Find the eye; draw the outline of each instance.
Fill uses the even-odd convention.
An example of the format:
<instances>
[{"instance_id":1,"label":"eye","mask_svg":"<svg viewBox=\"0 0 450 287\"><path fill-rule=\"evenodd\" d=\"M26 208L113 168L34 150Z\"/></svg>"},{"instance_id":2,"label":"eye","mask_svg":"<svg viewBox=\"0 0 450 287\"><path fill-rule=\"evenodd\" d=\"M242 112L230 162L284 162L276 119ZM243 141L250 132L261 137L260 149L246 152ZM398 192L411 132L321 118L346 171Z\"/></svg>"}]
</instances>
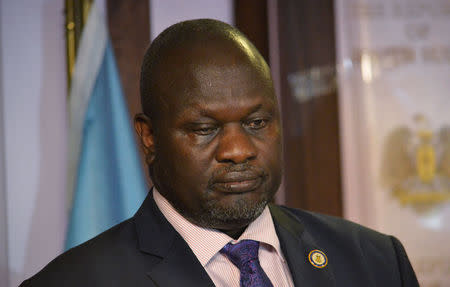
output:
<instances>
[{"instance_id":1,"label":"eye","mask_svg":"<svg viewBox=\"0 0 450 287\"><path fill-rule=\"evenodd\" d=\"M193 133L197 134L198 135L205 136L214 134L217 130L217 127L215 126L199 126L197 127L193 127L192 129Z\"/></svg>"},{"instance_id":2,"label":"eye","mask_svg":"<svg viewBox=\"0 0 450 287\"><path fill-rule=\"evenodd\" d=\"M249 128L254 130L258 130L263 128L267 125L268 121L268 119L258 118L256 119L254 119L247 122L246 125Z\"/></svg>"}]
</instances>

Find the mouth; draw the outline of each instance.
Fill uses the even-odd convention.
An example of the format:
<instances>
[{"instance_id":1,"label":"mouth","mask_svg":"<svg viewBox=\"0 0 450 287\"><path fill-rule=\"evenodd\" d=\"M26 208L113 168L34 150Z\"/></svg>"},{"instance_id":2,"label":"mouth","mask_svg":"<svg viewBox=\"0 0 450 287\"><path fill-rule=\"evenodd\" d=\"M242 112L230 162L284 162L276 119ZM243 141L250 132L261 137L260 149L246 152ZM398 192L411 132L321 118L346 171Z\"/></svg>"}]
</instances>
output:
<instances>
[{"instance_id":1,"label":"mouth","mask_svg":"<svg viewBox=\"0 0 450 287\"><path fill-rule=\"evenodd\" d=\"M232 172L214 180L214 182L210 185L210 189L226 193L243 193L250 192L257 189L263 184L264 178L262 175L254 174L249 174Z\"/></svg>"}]
</instances>

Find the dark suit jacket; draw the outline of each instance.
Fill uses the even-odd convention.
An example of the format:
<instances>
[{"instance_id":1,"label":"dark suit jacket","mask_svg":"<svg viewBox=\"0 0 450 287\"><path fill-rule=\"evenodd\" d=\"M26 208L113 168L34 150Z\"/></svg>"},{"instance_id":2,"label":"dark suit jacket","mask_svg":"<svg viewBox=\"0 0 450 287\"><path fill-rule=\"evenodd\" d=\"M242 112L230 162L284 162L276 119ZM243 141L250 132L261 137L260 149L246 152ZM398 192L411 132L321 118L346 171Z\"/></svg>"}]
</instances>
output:
<instances>
[{"instance_id":1,"label":"dark suit jacket","mask_svg":"<svg viewBox=\"0 0 450 287\"><path fill-rule=\"evenodd\" d=\"M150 194L133 218L119 224L91 240L60 255L33 277L23 282L21 286L146 286L215 286L208 275L186 243L168 222L159 210ZM392 236L387 236L353 223L337 218L278 206L270 205L270 209L278 236L296 286L340 286L344 287L355 286L418 286L417 280L401 243ZM313 266L307 257L310 251L316 249L321 250L327 255L329 262L327 266L320 269Z\"/></svg>"}]
</instances>

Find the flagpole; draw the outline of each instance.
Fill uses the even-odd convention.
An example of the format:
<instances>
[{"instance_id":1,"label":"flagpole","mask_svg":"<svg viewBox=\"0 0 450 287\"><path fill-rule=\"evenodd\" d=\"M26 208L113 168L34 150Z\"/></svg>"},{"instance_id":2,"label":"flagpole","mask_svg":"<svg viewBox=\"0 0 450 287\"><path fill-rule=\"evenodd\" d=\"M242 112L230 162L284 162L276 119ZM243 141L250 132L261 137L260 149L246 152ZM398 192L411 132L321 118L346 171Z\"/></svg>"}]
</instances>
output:
<instances>
[{"instance_id":1,"label":"flagpole","mask_svg":"<svg viewBox=\"0 0 450 287\"><path fill-rule=\"evenodd\" d=\"M65 0L65 8L66 20L65 24L66 34L66 46L67 68L67 87L70 92L71 81L77 53L77 51L82 31L86 23L93 0ZM70 93L67 94L70 96Z\"/></svg>"}]
</instances>

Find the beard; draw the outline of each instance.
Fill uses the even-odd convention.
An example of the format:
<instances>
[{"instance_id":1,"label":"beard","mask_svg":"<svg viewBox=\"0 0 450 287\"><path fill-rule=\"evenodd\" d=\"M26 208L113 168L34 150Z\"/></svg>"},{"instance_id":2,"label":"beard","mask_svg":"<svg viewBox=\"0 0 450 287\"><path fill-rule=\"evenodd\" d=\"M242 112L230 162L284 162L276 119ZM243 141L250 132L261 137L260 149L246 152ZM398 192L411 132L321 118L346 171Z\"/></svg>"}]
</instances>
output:
<instances>
[{"instance_id":1,"label":"beard","mask_svg":"<svg viewBox=\"0 0 450 287\"><path fill-rule=\"evenodd\" d=\"M228 206L221 205L219 201L213 200L204 201L201 207L201 213L197 214L196 219L195 217L196 224L205 227L223 229L228 226L246 226L256 219L263 211L266 205L270 202L271 198L266 192L259 201L249 201L242 198L235 201L232 205Z\"/></svg>"},{"instance_id":2,"label":"beard","mask_svg":"<svg viewBox=\"0 0 450 287\"><path fill-rule=\"evenodd\" d=\"M173 205L176 210L192 223L205 228L209 228L223 230L246 227L262 213L267 204L271 201L276 190L273 192L266 191L256 200L250 200L243 198L237 199L231 204L225 205L217 199L210 199L206 193L200 200L199 198L200 204L196 210L188 209L186 207L181 201L176 198L168 197L168 201Z\"/></svg>"}]
</instances>

